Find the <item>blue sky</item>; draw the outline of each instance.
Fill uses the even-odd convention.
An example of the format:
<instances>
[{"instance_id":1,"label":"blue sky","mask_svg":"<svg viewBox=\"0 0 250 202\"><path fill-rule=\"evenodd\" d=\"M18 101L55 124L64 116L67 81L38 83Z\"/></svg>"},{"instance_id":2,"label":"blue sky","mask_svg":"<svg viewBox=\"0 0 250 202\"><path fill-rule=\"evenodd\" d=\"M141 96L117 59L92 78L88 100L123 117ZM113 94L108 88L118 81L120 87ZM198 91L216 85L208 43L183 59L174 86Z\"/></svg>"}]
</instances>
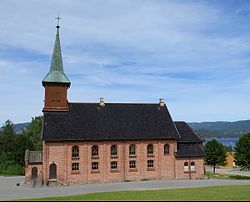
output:
<instances>
[{"instance_id":1,"label":"blue sky","mask_svg":"<svg viewBox=\"0 0 250 202\"><path fill-rule=\"evenodd\" d=\"M55 26L58 10L62 18L60 32L64 69L72 84L68 94L69 102L98 102L100 97L104 97L106 102L156 103L163 97L174 120L183 120L188 122L215 121L232 121L250 119L250 1L234 0L207 1L175 0L80 0L69 1L63 0L52 0L48 1L36 0L0 0L0 13L0 125L9 119L16 123L31 121L32 117L42 114L44 91L41 81L49 70L56 32Z\"/></svg>"}]
</instances>

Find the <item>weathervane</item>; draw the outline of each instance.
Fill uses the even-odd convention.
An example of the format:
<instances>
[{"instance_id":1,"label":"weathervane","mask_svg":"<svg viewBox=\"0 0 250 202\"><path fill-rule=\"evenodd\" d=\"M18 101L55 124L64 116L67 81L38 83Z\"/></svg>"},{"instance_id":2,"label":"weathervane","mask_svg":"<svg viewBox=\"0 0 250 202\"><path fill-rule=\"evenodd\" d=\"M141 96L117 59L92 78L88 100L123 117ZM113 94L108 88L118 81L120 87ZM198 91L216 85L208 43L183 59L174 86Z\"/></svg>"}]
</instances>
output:
<instances>
[{"instance_id":1,"label":"weathervane","mask_svg":"<svg viewBox=\"0 0 250 202\"><path fill-rule=\"evenodd\" d=\"M60 28L59 24L59 20L63 18L61 18L59 17L59 13L58 11L58 16L54 19L57 19L57 24L56 28L59 29Z\"/></svg>"}]
</instances>

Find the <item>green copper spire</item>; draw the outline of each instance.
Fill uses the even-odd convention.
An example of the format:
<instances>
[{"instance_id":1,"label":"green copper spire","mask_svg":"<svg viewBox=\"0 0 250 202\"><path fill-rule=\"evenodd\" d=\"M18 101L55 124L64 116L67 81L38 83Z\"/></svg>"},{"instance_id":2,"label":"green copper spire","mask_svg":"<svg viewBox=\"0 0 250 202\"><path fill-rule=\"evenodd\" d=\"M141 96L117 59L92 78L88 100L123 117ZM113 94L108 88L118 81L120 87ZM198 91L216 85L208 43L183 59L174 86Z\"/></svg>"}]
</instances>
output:
<instances>
[{"instance_id":1,"label":"green copper spire","mask_svg":"<svg viewBox=\"0 0 250 202\"><path fill-rule=\"evenodd\" d=\"M71 83L65 74L63 68L62 57L61 52L61 48L59 34L59 30L60 26L57 24L56 28L57 28L56 38L54 46L53 53L50 70L49 72L42 81L43 85L46 83L60 83L67 84L69 87ZM58 21L60 20L59 16L57 17Z\"/></svg>"}]
</instances>

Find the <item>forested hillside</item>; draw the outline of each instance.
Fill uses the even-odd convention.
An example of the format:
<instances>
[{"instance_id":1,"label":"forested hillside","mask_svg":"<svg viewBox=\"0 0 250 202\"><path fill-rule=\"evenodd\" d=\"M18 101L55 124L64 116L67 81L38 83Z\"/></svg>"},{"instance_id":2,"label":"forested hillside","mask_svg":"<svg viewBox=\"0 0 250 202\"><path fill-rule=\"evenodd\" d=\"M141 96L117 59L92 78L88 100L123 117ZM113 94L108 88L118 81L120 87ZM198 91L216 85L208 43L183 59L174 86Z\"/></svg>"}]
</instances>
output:
<instances>
[{"instance_id":1,"label":"forested hillside","mask_svg":"<svg viewBox=\"0 0 250 202\"><path fill-rule=\"evenodd\" d=\"M197 132L197 134L203 137L239 137L248 132L250 132L250 120L242 120L244 121L228 122L221 121L217 122L203 122L199 123L195 122L191 123L187 123Z\"/></svg>"}]
</instances>

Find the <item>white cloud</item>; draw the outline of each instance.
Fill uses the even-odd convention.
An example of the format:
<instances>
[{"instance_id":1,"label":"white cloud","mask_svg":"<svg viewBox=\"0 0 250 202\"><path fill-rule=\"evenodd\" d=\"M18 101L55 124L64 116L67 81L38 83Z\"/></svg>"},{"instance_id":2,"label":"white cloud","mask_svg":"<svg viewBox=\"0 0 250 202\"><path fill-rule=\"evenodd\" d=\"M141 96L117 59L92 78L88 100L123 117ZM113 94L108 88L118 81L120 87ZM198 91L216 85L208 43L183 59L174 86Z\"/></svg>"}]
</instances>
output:
<instances>
[{"instance_id":1,"label":"white cloud","mask_svg":"<svg viewBox=\"0 0 250 202\"><path fill-rule=\"evenodd\" d=\"M166 98L169 102L169 108L175 118L196 121L225 119L230 121L234 116L240 119L250 115L245 101L249 96L249 60L247 56L250 50L249 35L246 29L249 18L247 14L243 18L210 1L165 1L157 0L153 1L131 0L118 1L114 0L103 1L99 0L79 1L54 0L50 1L30 0L21 2L17 0L2 0L0 8L0 78L1 82L0 93L5 98L0 100L0 106L7 106L0 109L1 113L0 122L4 122L10 115L14 122L24 122L36 113L40 113L43 97L43 89L40 82L49 69L55 34L55 18L58 10L62 18L61 23L61 41L63 53L64 68L72 83L69 93L70 100L87 101L98 101L99 97L104 96L109 102L157 102L160 97ZM239 14L243 12L242 8L237 7L234 12ZM14 101L20 98L20 91L22 97L20 104ZM11 111L14 106L16 114ZM237 31L238 26L242 29Z\"/></svg>"}]
</instances>

